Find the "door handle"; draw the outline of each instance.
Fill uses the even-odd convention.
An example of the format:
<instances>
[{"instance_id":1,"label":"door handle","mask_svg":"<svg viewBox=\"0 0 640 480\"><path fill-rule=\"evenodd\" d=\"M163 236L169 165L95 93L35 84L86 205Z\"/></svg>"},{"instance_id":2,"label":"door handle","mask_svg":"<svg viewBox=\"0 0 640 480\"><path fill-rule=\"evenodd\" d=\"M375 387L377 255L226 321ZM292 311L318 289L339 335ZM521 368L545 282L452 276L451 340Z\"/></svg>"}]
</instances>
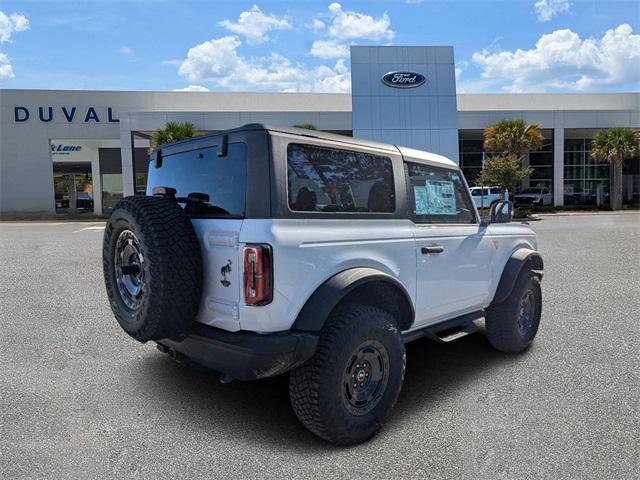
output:
<instances>
[{"instance_id":1,"label":"door handle","mask_svg":"<svg viewBox=\"0 0 640 480\"><path fill-rule=\"evenodd\" d=\"M422 247L421 249L421 253L426 255L427 254L439 254L444 252L444 247L440 246L432 246L428 247Z\"/></svg>"}]
</instances>

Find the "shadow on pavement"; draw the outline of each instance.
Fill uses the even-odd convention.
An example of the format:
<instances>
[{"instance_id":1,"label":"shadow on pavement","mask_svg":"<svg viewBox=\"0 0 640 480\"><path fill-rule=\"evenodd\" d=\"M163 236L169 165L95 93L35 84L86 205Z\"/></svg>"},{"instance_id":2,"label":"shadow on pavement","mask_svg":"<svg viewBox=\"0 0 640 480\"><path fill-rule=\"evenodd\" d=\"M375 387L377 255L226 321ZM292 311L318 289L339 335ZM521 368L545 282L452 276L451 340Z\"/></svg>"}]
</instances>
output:
<instances>
[{"instance_id":1,"label":"shadow on pavement","mask_svg":"<svg viewBox=\"0 0 640 480\"><path fill-rule=\"evenodd\" d=\"M148 357L140 361L138 385L156 400L147 406L163 416L168 416L190 428L215 431L217 437L232 436L246 442L255 442L282 446L284 438L288 449L300 451L329 451L336 448L308 433L297 420L289 404L288 391L288 375L252 382L219 383L217 374L198 372L178 364L160 352ZM491 348L482 332L449 344L438 344L425 340L420 340L407 345L407 369L402 393L389 424L409 419L430 409L445 396L462 390L473 377L501 363L513 361Z\"/></svg>"}]
</instances>

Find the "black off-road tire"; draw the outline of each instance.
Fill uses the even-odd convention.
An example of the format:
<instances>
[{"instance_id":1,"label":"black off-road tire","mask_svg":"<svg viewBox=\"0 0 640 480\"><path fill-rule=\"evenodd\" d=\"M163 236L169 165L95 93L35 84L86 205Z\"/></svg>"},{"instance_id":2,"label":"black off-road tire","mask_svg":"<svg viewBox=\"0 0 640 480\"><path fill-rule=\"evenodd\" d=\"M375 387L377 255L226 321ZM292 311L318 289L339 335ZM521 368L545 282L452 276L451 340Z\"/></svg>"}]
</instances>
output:
<instances>
[{"instance_id":1,"label":"black off-road tire","mask_svg":"<svg viewBox=\"0 0 640 480\"><path fill-rule=\"evenodd\" d=\"M202 291L202 261L198 239L191 223L181 207L173 200L162 197L132 196L123 199L114 207L106 226L103 241L103 267L106 290L112 310L121 327L132 337L141 342L175 336L187 330L197 315ZM130 277L138 281L126 284L133 289L140 284L139 295L133 295L123 284L130 278L119 273L122 262L134 264L138 274ZM127 248L124 256L120 253ZM139 258L134 261L128 262L132 258Z\"/></svg>"},{"instance_id":2,"label":"black off-road tire","mask_svg":"<svg viewBox=\"0 0 640 480\"><path fill-rule=\"evenodd\" d=\"M318 347L314 356L304 364L291 372L289 388L291 404L296 415L305 427L318 436L332 443L344 445L359 443L371 438L382 426L390 414L398 398L403 383L405 368L405 348L395 321L389 313L375 307L356 304L351 304L334 311L321 332ZM375 392L370 403L354 406L356 395L349 393L356 374L361 379L360 373L368 368L373 379L377 376L373 369L385 371L379 366L388 361L385 381L364 383L370 374L362 375L364 388L360 393ZM365 363L372 358L379 358L378 362Z\"/></svg>"},{"instance_id":3,"label":"black off-road tire","mask_svg":"<svg viewBox=\"0 0 640 480\"><path fill-rule=\"evenodd\" d=\"M489 343L497 350L506 353L520 353L529 348L537 333L540 321L542 305L541 285L539 277L529 270L520 274L509 297L503 302L488 308L485 316L486 332ZM524 321L522 316L524 296L530 296L532 303L532 311L528 320Z\"/></svg>"}]
</instances>

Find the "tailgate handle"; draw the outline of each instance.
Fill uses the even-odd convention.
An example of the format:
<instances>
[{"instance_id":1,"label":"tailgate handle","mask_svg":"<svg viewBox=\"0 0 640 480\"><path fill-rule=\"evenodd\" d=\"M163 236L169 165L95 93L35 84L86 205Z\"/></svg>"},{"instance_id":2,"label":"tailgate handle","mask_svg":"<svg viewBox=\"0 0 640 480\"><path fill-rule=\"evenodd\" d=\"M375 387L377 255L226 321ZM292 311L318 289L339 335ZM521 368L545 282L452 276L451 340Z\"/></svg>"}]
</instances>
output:
<instances>
[{"instance_id":1,"label":"tailgate handle","mask_svg":"<svg viewBox=\"0 0 640 480\"><path fill-rule=\"evenodd\" d=\"M428 247L422 247L421 249L421 253L426 255L429 254L439 254L444 252L444 247L440 246L432 246Z\"/></svg>"}]
</instances>

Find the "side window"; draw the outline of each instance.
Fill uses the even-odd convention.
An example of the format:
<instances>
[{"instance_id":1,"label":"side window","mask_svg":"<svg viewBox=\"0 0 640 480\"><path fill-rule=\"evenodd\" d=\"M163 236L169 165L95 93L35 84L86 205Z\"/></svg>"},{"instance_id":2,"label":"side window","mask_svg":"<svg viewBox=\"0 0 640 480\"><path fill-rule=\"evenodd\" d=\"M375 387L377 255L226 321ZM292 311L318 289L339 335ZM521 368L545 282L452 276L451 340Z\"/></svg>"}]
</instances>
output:
<instances>
[{"instance_id":1,"label":"side window","mask_svg":"<svg viewBox=\"0 0 640 480\"><path fill-rule=\"evenodd\" d=\"M459 171L406 162L406 166L410 185L410 201L416 223L433 224L477 224L474 208L466 190Z\"/></svg>"},{"instance_id":2,"label":"side window","mask_svg":"<svg viewBox=\"0 0 640 480\"><path fill-rule=\"evenodd\" d=\"M391 158L367 153L298 144L289 144L287 148L288 201L291 211L320 212L342 212L391 213L395 211L395 193Z\"/></svg>"},{"instance_id":3,"label":"side window","mask_svg":"<svg viewBox=\"0 0 640 480\"><path fill-rule=\"evenodd\" d=\"M491 194L498 194L500 193L498 188L491 188L490 190Z\"/></svg>"}]
</instances>

